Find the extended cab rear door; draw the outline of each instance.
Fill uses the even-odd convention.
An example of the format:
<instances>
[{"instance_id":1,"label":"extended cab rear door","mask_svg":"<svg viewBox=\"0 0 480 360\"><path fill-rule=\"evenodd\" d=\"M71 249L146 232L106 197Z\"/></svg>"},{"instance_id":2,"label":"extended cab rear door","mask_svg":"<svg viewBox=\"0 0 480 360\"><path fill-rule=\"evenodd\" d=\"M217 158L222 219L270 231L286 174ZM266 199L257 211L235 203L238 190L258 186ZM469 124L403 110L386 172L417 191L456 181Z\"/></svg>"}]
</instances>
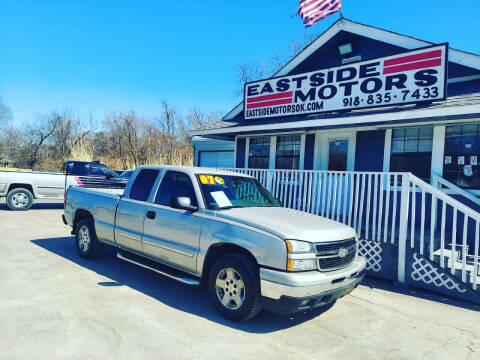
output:
<instances>
[{"instance_id":1,"label":"extended cab rear door","mask_svg":"<svg viewBox=\"0 0 480 360\"><path fill-rule=\"evenodd\" d=\"M148 205L148 201L152 193L156 181L161 171L158 169L151 169L147 168L141 170L137 173L126 197L121 198L118 205L116 216L115 239L118 245L122 248L133 251L138 253L142 253L142 240L144 221Z\"/></svg>"}]
</instances>

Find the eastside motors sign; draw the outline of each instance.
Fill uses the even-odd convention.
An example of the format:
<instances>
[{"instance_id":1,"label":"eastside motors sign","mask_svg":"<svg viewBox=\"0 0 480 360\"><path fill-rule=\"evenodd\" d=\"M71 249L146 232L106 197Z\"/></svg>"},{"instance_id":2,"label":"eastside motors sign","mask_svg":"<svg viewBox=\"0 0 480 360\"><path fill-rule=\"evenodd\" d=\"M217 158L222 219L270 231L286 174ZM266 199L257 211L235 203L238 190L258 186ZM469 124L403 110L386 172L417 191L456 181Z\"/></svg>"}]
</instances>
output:
<instances>
[{"instance_id":1,"label":"eastside motors sign","mask_svg":"<svg viewBox=\"0 0 480 360\"><path fill-rule=\"evenodd\" d=\"M442 44L382 58L301 74L271 78L246 84L244 91L244 119L252 119L276 117L352 109L358 109L446 99L447 62L448 44Z\"/></svg>"}]
</instances>

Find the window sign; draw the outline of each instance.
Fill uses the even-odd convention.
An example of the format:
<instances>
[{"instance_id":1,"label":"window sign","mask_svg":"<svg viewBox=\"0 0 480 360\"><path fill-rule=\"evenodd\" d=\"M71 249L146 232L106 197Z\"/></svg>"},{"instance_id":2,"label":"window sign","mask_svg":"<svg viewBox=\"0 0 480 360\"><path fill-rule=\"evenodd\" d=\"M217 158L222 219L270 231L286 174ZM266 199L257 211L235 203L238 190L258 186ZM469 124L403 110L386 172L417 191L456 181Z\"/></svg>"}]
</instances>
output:
<instances>
[{"instance_id":1,"label":"window sign","mask_svg":"<svg viewBox=\"0 0 480 360\"><path fill-rule=\"evenodd\" d=\"M446 126L446 133L444 154L445 158L450 157L454 160L450 162L444 162L443 177L449 181L463 188L476 189L480 189L480 167L478 164L478 156L480 156L480 123L468 124Z\"/></svg>"},{"instance_id":2,"label":"window sign","mask_svg":"<svg viewBox=\"0 0 480 360\"><path fill-rule=\"evenodd\" d=\"M229 200L224 191L214 191L210 193L213 198L219 207L225 207L232 206L232 204L230 200Z\"/></svg>"},{"instance_id":3,"label":"window sign","mask_svg":"<svg viewBox=\"0 0 480 360\"><path fill-rule=\"evenodd\" d=\"M465 165L463 169L464 171L464 175L467 177L469 177L473 175L472 166L473 165Z\"/></svg>"},{"instance_id":4,"label":"window sign","mask_svg":"<svg viewBox=\"0 0 480 360\"><path fill-rule=\"evenodd\" d=\"M253 119L288 116L352 109L370 108L374 107L442 100L446 99L446 71L448 44L444 44L415 50L391 56L300 74L277 77L253 82L245 84L244 95L244 116L246 120Z\"/></svg>"}]
</instances>

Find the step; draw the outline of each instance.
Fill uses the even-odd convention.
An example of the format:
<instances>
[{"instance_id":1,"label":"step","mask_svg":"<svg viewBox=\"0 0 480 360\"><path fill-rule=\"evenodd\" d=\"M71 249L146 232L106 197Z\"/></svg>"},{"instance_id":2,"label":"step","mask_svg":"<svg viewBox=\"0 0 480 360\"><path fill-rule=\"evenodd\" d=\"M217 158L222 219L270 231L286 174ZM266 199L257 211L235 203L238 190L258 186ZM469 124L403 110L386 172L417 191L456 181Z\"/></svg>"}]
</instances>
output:
<instances>
[{"instance_id":1,"label":"step","mask_svg":"<svg viewBox=\"0 0 480 360\"><path fill-rule=\"evenodd\" d=\"M157 262L153 260L133 253L125 250L121 250L117 252L117 258L134 264L165 276L183 283L188 285L192 285L197 286L201 284L200 279L182 271L163 264Z\"/></svg>"},{"instance_id":2,"label":"step","mask_svg":"<svg viewBox=\"0 0 480 360\"><path fill-rule=\"evenodd\" d=\"M476 282L477 286L477 291L479 291L480 293L480 276L477 276ZM472 274L470 274L470 277L468 279L468 283L472 284L472 285L474 284L474 280L475 280Z\"/></svg>"}]
</instances>

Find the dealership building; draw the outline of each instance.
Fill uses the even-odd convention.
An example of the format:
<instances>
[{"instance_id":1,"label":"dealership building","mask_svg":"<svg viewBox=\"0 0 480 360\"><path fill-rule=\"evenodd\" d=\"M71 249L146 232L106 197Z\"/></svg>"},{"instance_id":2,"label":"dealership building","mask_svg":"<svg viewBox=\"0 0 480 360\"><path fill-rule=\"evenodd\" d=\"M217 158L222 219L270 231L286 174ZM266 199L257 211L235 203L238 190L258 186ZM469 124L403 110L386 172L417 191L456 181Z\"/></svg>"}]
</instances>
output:
<instances>
[{"instance_id":1,"label":"dealership building","mask_svg":"<svg viewBox=\"0 0 480 360\"><path fill-rule=\"evenodd\" d=\"M451 48L446 44L435 45L427 41L346 20L341 18L270 78L246 84L244 101L224 116L222 124L215 128L199 129L194 132L195 164L201 166L272 169L359 171L392 171L411 172L429 183L434 173L461 187L477 193L480 187L480 56Z\"/></svg>"},{"instance_id":2,"label":"dealership building","mask_svg":"<svg viewBox=\"0 0 480 360\"><path fill-rule=\"evenodd\" d=\"M230 169L254 176L279 200L282 206L329 218L353 227L358 235L358 251L367 261L367 271L370 275L413 285L480 303L480 56L451 48L448 43L438 44L346 20L341 18L271 77L245 84L244 99L216 125L194 131L195 165Z\"/></svg>"}]
</instances>

